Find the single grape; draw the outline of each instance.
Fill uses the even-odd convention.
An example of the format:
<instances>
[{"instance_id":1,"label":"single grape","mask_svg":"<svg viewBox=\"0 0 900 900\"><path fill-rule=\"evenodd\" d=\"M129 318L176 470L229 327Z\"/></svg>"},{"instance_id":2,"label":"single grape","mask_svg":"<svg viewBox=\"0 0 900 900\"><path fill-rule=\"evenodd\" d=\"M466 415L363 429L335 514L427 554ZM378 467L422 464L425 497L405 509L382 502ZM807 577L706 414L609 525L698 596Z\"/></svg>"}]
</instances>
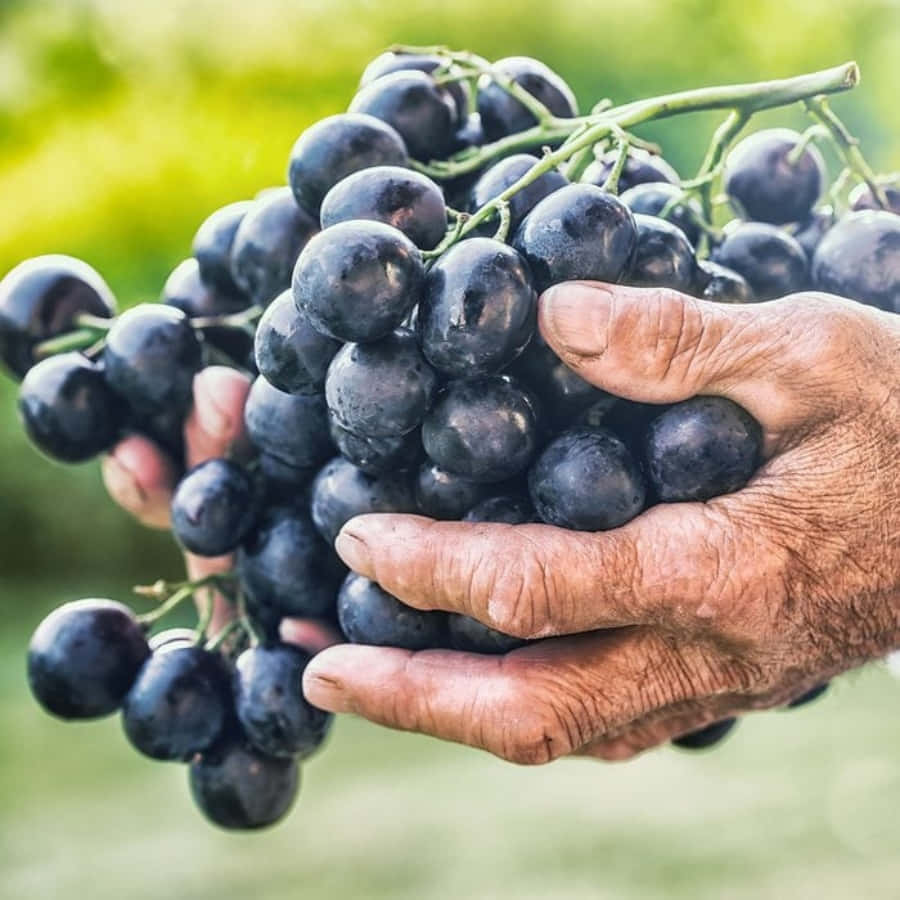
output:
<instances>
[{"instance_id":1,"label":"single grape","mask_svg":"<svg viewBox=\"0 0 900 900\"><path fill-rule=\"evenodd\" d=\"M153 759L169 761L186 761L210 748L224 732L231 709L231 697L228 672L221 657L200 647L170 644L153 653L142 667L122 706L122 724L128 740L140 752Z\"/></svg>"},{"instance_id":2,"label":"single grape","mask_svg":"<svg viewBox=\"0 0 900 900\"><path fill-rule=\"evenodd\" d=\"M401 231L379 222L359 220L341 223L325 230L311 241L300 255L293 277L293 298L299 309L306 314L313 326L323 334L345 341L361 342L376 340L386 336L402 323L418 301L425 274L421 253Z\"/></svg>"},{"instance_id":3,"label":"single grape","mask_svg":"<svg viewBox=\"0 0 900 900\"><path fill-rule=\"evenodd\" d=\"M272 757L308 757L320 747L332 724L333 716L309 703L302 693L302 676L312 655L296 646L279 642L247 649L237 659L234 676L234 693L237 716L248 740L255 748Z\"/></svg>"},{"instance_id":4,"label":"single grape","mask_svg":"<svg viewBox=\"0 0 900 900\"><path fill-rule=\"evenodd\" d=\"M417 70L401 70L382 76L362 87L353 99L349 108L350 112L371 115L389 124L402 138L411 157L423 161L444 157L451 146L456 128L459 123L457 107L452 95L429 75Z\"/></svg>"},{"instance_id":5,"label":"single grape","mask_svg":"<svg viewBox=\"0 0 900 900\"><path fill-rule=\"evenodd\" d=\"M639 184L654 183L667 183L680 186L680 177L673 167L663 159L640 148L629 148L627 159L618 182L618 192L622 194ZM601 187L605 184L619 157L619 150L611 150L590 165L581 178L581 182L595 185Z\"/></svg>"},{"instance_id":6,"label":"single grape","mask_svg":"<svg viewBox=\"0 0 900 900\"><path fill-rule=\"evenodd\" d=\"M150 652L143 630L131 611L123 605L109 600L87 599L64 604L49 614L36 629L29 645L27 664L29 685L35 698L47 712L64 719L91 719L111 714L119 708Z\"/></svg>"},{"instance_id":7,"label":"single grape","mask_svg":"<svg viewBox=\"0 0 900 900\"><path fill-rule=\"evenodd\" d=\"M476 237L459 242L442 256L426 276L416 327L424 355L441 374L455 378L492 374L510 363L527 345L535 330L537 297L527 264L515 250L496 240Z\"/></svg>"},{"instance_id":8,"label":"single grape","mask_svg":"<svg viewBox=\"0 0 900 900\"><path fill-rule=\"evenodd\" d=\"M358 435L379 438L399 437L418 427L432 404L438 385L437 376L420 351L414 334L406 328L400 328L380 340L364 344L347 343L336 355L329 366L325 390L329 413L342 427Z\"/></svg>"},{"instance_id":9,"label":"single grape","mask_svg":"<svg viewBox=\"0 0 900 900\"><path fill-rule=\"evenodd\" d=\"M815 253L812 270L814 284L818 289L862 302L887 311L900 312L900 217L885 211L862 211L847 214L826 234Z\"/></svg>"},{"instance_id":10,"label":"single grape","mask_svg":"<svg viewBox=\"0 0 900 900\"><path fill-rule=\"evenodd\" d=\"M530 494L538 515L545 523L574 530L589 531L609 530L623 525L643 511L646 497L646 488L640 466L621 439L607 429L578 427L564 432L549 444L538 459L529 475Z\"/></svg>"},{"instance_id":11,"label":"single grape","mask_svg":"<svg viewBox=\"0 0 900 900\"><path fill-rule=\"evenodd\" d=\"M262 377L258 377L251 387L244 410L244 419L248 437L256 449L296 469L302 469L319 465L334 452L328 432L328 415L324 394L287 394L274 387Z\"/></svg>"},{"instance_id":12,"label":"single grape","mask_svg":"<svg viewBox=\"0 0 900 900\"><path fill-rule=\"evenodd\" d=\"M805 289L808 283L809 269L806 253L797 241L784 231L770 224L752 222L738 223L728 231L724 240L711 254L712 261L738 272L749 284L756 299L762 301L784 296Z\"/></svg>"},{"instance_id":13,"label":"single grape","mask_svg":"<svg viewBox=\"0 0 900 900\"><path fill-rule=\"evenodd\" d=\"M664 218L681 229L694 248L696 248L702 234L699 224L703 217L702 208L695 198L682 199L682 190L678 185L665 182L643 182L620 192L620 200L636 214L662 217L661 214L673 200L678 200Z\"/></svg>"},{"instance_id":14,"label":"single grape","mask_svg":"<svg viewBox=\"0 0 900 900\"><path fill-rule=\"evenodd\" d=\"M470 212L474 212L499 196L539 162L538 158L530 154L520 153L506 157L485 170L472 187L467 206ZM567 178L555 168L542 174L527 186L513 195L508 201L510 221L509 233L514 234L525 217L543 198L569 183ZM489 237L496 231L499 218L495 215L481 227L479 232Z\"/></svg>"},{"instance_id":15,"label":"single grape","mask_svg":"<svg viewBox=\"0 0 900 900\"><path fill-rule=\"evenodd\" d=\"M808 219L798 224L797 228L793 232L794 238L803 248L811 262L818 246L824 237L836 222L836 217L832 206L823 206L814 210Z\"/></svg>"},{"instance_id":16,"label":"single grape","mask_svg":"<svg viewBox=\"0 0 900 900\"><path fill-rule=\"evenodd\" d=\"M463 521L476 523L483 522L489 522L516 525L536 522L535 510L527 497L515 495L495 495L480 501L473 505L463 517Z\"/></svg>"},{"instance_id":17,"label":"single grape","mask_svg":"<svg viewBox=\"0 0 900 900\"><path fill-rule=\"evenodd\" d=\"M0 360L14 376L23 377L35 361L33 350L37 344L74 329L76 317L82 313L110 319L115 313L116 303L114 296L101 276L87 264L69 256L49 255L26 260L15 267L0 281Z\"/></svg>"},{"instance_id":18,"label":"single grape","mask_svg":"<svg viewBox=\"0 0 900 900\"><path fill-rule=\"evenodd\" d=\"M229 460L217 458L202 463L190 470L177 485L171 505L172 530L182 547L195 554L208 557L222 556L235 550L254 525L257 512L256 496L253 481L244 468Z\"/></svg>"},{"instance_id":19,"label":"single grape","mask_svg":"<svg viewBox=\"0 0 900 900\"><path fill-rule=\"evenodd\" d=\"M830 682L823 682L797 697L787 704L785 708L794 709L807 705L818 699L826 693L830 686Z\"/></svg>"},{"instance_id":20,"label":"single grape","mask_svg":"<svg viewBox=\"0 0 900 900\"><path fill-rule=\"evenodd\" d=\"M754 418L740 406L725 398L699 396L673 405L650 423L647 435L646 455L649 476L662 502L702 501L739 490L749 481L759 464L762 450L762 429Z\"/></svg>"},{"instance_id":21,"label":"single grape","mask_svg":"<svg viewBox=\"0 0 900 900\"><path fill-rule=\"evenodd\" d=\"M680 228L673 224L657 217L640 214L634 216L637 229L637 242L625 278L628 283L640 286L669 288L683 292L689 292L695 283L696 273L696 261L692 245Z\"/></svg>"},{"instance_id":22,"label":"single grape","mask_svg":"<svg viewBox=\"0 0 900 900\"><path fill-rule=\"evenodd\" d=\"M345 579L338 596L338 618L342 630L351 643L398 647L410 650L422 650L441 646L446 617L440 612L416 610L403 604L373 581L352 572Z\"/></svg>"},{"instance_id":23,"label":"single grape","mask_svg":"<svg viewBox=\"0 0 900 900\"><path fill-rule=\"evenodd\" d=\"M148 639L148 645L151 652L179 647L195 646L197 639L197 633L194 629L182 627L173 627L157 632Z\"/></svg>"},{"instance_id":24,"label":"single grape","mask_svg":"<svg viewBox=\"0 0 900 900\"><path fill-rule=\"evenodd\" d=\"M403 435L380 438L358 435L342 427L333 416L329 416L331 438L343 457L368 475L381 475L409 468L418 464L424 454L420 430L416 429Z\"/></svg>"},{"instance_id":25,"label":"single grape","mask_svg":"<svg viewBox=\"0 0 900 900\"><path fill-rule=\"evenodd\" d=\"M449 472L426 460L420 467L416 475L415 490L416 501L419 511L428 517L441 520L458 520L471 508L496 490L496 486L478 483Z\"/></svg>"},{"instance_id":26,"label":"single grape","mask_svg":"<svg viewBox=\"0 0 900 900\"><path fill-rule=\"evenodd\" d=\"M355 516L368 513L417 513L416 502L409 473L404 471L387 473L376 476L367 474L343 458L337 457L324 466L313 483L311 494L311 513L313 522L321 535L329 544L333 543L344 524Z\"/></svg>"},{"instance_id":27,"label":"single grape","mask_svg":"<svg viewBox=\"0 0 900 900\"><path fill-rule=\"evenodd\" d=\"M406 147L401 137L394 128L374 116L350 113L344 113L325 118L308 127L297 140L291 152L289 166L289 182L297 202L312 215L318 217L322 201L331 188L350 174L374 166L407 166L409 161Z\"/></svg>"},{"instance_id":28,"label":"single grape","mask_svg":"<svg viewBox=\"0 0 900 900\"><path fill-rule=\"evenodd\" d=\"M551 285L571 280L593 280L617 282L624 273L634 250L637 238L637 229L631 211L615 197L590 184L572 184L556 191L537 204L525 219L516 234L513 243L530 265L537 290L542 292Z\"/></svg>"},{"instance_id":29,"label":"single grape","mask_svg":"<svg viewBox=\"0 0 900 900\"><path fill-rule=\"evenodd\" d=\"M253 207L253 201L239 201L225 206L215 211L202 223L195 236L192 245L192 253L198 264L200 274L205 283L227 294L237 293L238 289L233 279L231 268L231 252L236 234L241 223L246 215Z\"/></svg>"},{"instance_id":30,"label":"single grape","mask_svg":"<svg viewBox=\"0 0 900 900\"><path fill-rule=\"evenodd\" d=\"M430 178L412 170L398 167L380 166L366 169L351 175L336 184L325 197L321 210L321 222L323 229L342 222L353 220L374 220L393 226L402 232L420 249L431 250L444 238L447 228L447 212L442 191Z\"/></svg>"},{"instance_id":31,"label":"single grape","mask_svg":"<svg viewBox=\"0 0 900 900\"><path fill-rule=\"evenodd\" d=\"M699 750L711 747L722 741L734 728L737 724L737 718L728 718L713 723L695 731L673 739L672 744L682 749Z\"/></svg>"},{"instance_id":32,"label":"single grape","mask_svg":"<svg viewBox=\"0 0 900 900\"><path fill-rule=\"evenodd\" d=\"M734 271L709 260L698 260L695 283L693 292L703 299L715 302L726 303L746 303L753 302L755 296L745 278Z\"/></svg>"},{"instance_id":33,"label":"single grape","mask_svg":"<svg viewBox=\"0 0 900 900\"><path fill-rule=\"evenodd\" d=\"M853 190L848 197L851 210L855 211L870 210L881 210L881 206L873 194L871 189L866 183L860 183ZM882 189L887 200L885 210L900 215L900 187L883 184Z\"/></svg>"},{"instance_id":34,"label":"single grape","mask_svg":"<svg viewBox=\"0 0 900 900\"><path fill-rule=\"evenodd\" d=\"M284 292L270 304L261 317L255 333L255 361L260 374L274 387L285 393L322 393L329 364L341 345L339 341L321 334L311 324L305 314L298 310L293 300L292 291Z\"/></svg>"},{"instance_id":35,"label":"single grape","mask_svg":"<svg viewBox=\"0 0 900 900\"><path fill-rule=\"evenodd\" d=\"M106 380L110 387L126 401L137 417L159 416L179 420L184 418L192 403L194 378L202 365L202 346L187 317L179 309L157 304L141 304L121 314L107 333L103 356Z\"/></svg>"},{"instance_id":36,"label":"single grape","mask_svg":"<svg viewBox=\"0 0 900 900\"><path fill-rule=\"evenodd\" d=\"M555 117L570 118L578 114L577 101L571 89L560 76L539 60L527 57L509 57L493 63L492 70L502 77L513 81L547 107ZM487 140L492 141L526 130L536 124L536 119L524 105L487 73L480 79L477 100L477 105Z\"/></svg>"},{"instance_id":37,"label":"single grape","mask_svg":"<svg viewBox=\"0 0 900 900\"><path fill-rule=\"evenodd\" d=\"M18 406L20 416L29 439L43 453L59 462L74 463L86 461L112 448L118 438L123 418L120 402L107 385L101 368L79 353L71 352L46 359L33 366L26 375L19 389Z\"/></svg>"},{"instance_id":38,"label":"single grape","mask_svg":"<svg viewBox=\"0 0 900 900\"><path fill-rule=\"evenodd\" d=\"M801 134L783 127L757 131L738 142L725 159L723 187L733 206L746 218L777 225L805 220L820 197L826 175L824 161L816 147L810 143L805 147L796 161L792 158L801 140Z\"/></svg>"},{"instance_id":39,"label":"single grape","mask_svg":"<svg viewBox=\"0 0 900 900\"><path fill-rule=\"evenodd\" d=\"M300 252L319 229L318 220L298 206L289 188L280 188L257 200L241 221L231 246L231 269L234 280L241 290L256 304L265 306L290 286L292 273Z\"/></svg>"},{"instance_id":40,"label":"single grape","mask_svg":"<svg viewBox=\"0 0 900 900\"><path fill-rule=\"evenodd\" d=\"M247 830L263 828L273 825L287 814L295 801L300 786L300 771L296 760L275 758L264 755L241 740L231 740L201 755L191 763L189 770L189 784L195 804L209 821L223 828L233 830Z\"/></svg>"},{"instance_id":41,"label":"single grape","mask_svg":"<svg viewBox=\"0 0 900 900\"><path fill-rule=\"evenodd\" d=\"M508 376L494 375L452 382L439 396L435 405L424 420L422 433L425 450L430 459L443 469L473 481L484 483L502 481L513 477L526 470L538 447L539 427L536 400L527 390Z\"/></svg>"},{"instance_id":42,"label":"single grape","mask_svg":"<svg viewBox=\"0 0 900 900\"><path fill-rule=\"evenodd\" d=\"M510 636L490 627L467 615L451 612L447 617L447 633L451 647L457 651L491 655L498 655L507 653L524 645L526 641Z\"/></svg>"}]
</instances>

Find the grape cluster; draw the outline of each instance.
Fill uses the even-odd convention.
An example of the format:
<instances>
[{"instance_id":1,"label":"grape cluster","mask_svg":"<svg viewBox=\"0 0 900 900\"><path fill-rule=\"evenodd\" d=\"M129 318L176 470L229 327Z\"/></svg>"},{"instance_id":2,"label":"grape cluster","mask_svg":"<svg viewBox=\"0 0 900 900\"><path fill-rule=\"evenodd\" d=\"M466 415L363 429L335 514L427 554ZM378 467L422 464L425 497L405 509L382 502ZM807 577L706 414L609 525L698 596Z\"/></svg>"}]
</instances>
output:
<instances>
[{"instance_id":1,"label":"grape cluster","mask_svg":"<svg viewBox=\"0 0 900 900\"><path fill-rule=\"evenodd\" d=\"M150 591L163 605L142 617L107 599L62 605L37 628L28 652L32 693L49 712L66 719L94 718L120 710L128 741L148 757L189 762L192 796L211 821L228 828L259 828L283 817L299 788L298 762L320 747L332 718L304 700L300 680L310 653L279 640L279 626L289 616L332 621L350 641L418 650L443 646L474 653L508 653L524 643L465 616L414 610L341 564L332 546L344 523L365 512L417 513L435 518L596 531L621 527L653 504L705 500L743 488L762 461L762 429L749 413L726 398L706 396L658 407L608 395L569 370L536 330L537 297L552 285L578 278L673 289L720 303L750 303L815 287L900 312L900 192L864 177L841 216L825 203L826 167L810 136L782 129L758 131L726 153L720 143L703 177L684 182L653 148L616 126L583 147L578 137L605 122L603 109L579 120L574 94L560 77L537 60L516 57L489 64L471 54L391 51L369 64L347 112L322 119L301 134L289 155L288 184L217 210L198 228L190 258L178 265L164 286L161 303L139 305L116 317L113 293L90 266L70 258L50 255L22 263L0 282L0 358L21 383L19 407L26 432L40 451L59 462L81 462L109 449L127 432L153 438L178 466L194 377L206 364L226 362L255 376L244 411L251 452L205 462L182 475L172 502L172 528L182 548L210 558L234 553L233 574ZM209 586L231 599L236 619L215 636L207 625L147 634L166 611ZM685 747L709 746L731 730L731 719L675 741ZM717 229L710 186L718 179L737 218Z\"/></svg>"}]
</instances>

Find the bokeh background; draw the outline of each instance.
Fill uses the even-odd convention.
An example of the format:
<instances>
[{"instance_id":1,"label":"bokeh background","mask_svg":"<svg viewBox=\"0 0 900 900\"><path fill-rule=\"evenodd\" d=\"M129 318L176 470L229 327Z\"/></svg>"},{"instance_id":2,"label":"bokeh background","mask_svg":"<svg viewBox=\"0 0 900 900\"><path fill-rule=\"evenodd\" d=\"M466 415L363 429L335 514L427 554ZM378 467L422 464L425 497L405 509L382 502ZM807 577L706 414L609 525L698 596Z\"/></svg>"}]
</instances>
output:
<instances>
[{"instance_id":1,"label":"bokeh background","mask_svg":"<svg viewBox=\"0 0 900 900\"><path fill-rule=\"evenodd\" d=\"M843 678L824 701L802 712L754 715L720 751L700 758L666 750L622 768L571 760L540 770L518 769L469 751L348 721L339 722L326 753L307 766L302 800L288 823L263 835L234 836L206 827L189 803L181 768L148 763L127 748L116 721L66 727L39 713L26 694L22 662L29 632L52 605L87 594L126 597L130 585L179 575L179 558L167 536L137 528L104 498L96 465L70 470L47 463L28 448L14 415L15 386L4 380L0 390L0 892L8 898L258 898L655 898L896 898L900 881L899 685L883 665ZM706 84L781 76L857 58L865 76L858 92L835 103L883 172L900 164L900 106L897 102L900 8L896 0L632 0L628 3L581 0L460 0L437 2L138 0L0 1L0 275L25 256L60 251L85 258L104 273L124 305L156 297L168 271L187 253L196 226L213 208L283 181L287 152L305 124L346 107L364 63L392 42L452 44L495 58L516 53L540 56L569 80L585 108L604 95L619 100ZM684 174L696 167L716 118L696 115L647 130ZM803 124L800 112L774 114L768 121Z\"/></svg>"}]
</instances>

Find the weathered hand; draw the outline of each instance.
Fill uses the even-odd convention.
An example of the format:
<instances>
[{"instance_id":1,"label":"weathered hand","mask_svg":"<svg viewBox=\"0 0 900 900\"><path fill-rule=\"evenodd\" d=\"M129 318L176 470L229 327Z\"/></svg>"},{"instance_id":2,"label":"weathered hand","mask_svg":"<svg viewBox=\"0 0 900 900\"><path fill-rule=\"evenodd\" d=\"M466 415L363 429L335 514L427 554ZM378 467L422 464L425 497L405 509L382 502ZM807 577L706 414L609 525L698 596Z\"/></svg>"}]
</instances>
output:
<instances>
[{"instance_id":1,"label":"weathered hand","mask_svg":"<svg viewBox=\"0 0 900 900\"><path fill-rule=\"evenodd\" d=\"M737 712L779 705L829 677L900 647L900 474L896 454L900 431L900 322L889 315L832 297L808 293L753 306L718 306L665 291L571 283L551 290L540 301L540 327L547 340L573 369L602 388L632 400L663 403L703 394L726 395L749 410L764 426L766 463L744 490L708 502L656 506L619 530L592 535L545 526L447 523L400 515L365 515L346 524L336 546L346 563L415 608L461 611L507 633L528 638L551 638L500 657L342 645L321 653L305 672L305 693L315 705L477 746L519 763L541 763L574 752L618 760Z\"/></svg>"}]
</instances>

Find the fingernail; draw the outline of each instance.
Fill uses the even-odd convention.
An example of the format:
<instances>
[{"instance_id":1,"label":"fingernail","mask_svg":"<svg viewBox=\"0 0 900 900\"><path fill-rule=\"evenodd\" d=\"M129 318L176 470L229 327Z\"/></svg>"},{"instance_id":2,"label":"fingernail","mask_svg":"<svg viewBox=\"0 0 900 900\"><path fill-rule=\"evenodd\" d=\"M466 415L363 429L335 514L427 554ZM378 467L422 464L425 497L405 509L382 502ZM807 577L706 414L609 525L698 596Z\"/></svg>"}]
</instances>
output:
<instances>
[{"instance_id":1,"label":"fingernail","mask_svg":"<svg viewBox=\"0 0 900 900\"><path fill-rule=\"evenodd\" d=\"M609 302L613 296L613 291L608 285L576 282L552 286L541 296L539 311L541 331L546 339L557 351L576 356L596 356L603 352L606 341L606 332L609 319Z\"/></svg>"},{"instance_id":2,"label":"fingernail","mask_svg":"<svg viewBox=\"0 0 900 900\"><path fill-rule=\"evenodd\" d=\"M104 462L104 477L108 490L120 504L132 510L136 510L142 507L146 501L146 497L133 473L114 456L107 456Z\"/></svg>"},{"instance_id":3,"label":"fingernail","mask_svg":"<svg viewBox=\"0 0 900 900\"><path fill-rule=\"evenodd\" d=\"M371 553L366 543L367 537L359 535L362 525L354 523L344 527L335 541L335 550L347 566L355 572L369 578L374 578L374 572Z\"/></svg>"},{"instance_id":4,"label":"fingernail","mask_svg":"<svg viewBox=\"0 0 900 900\"><path fill-rule=\"evenodd\" d=\"M311 660L303 674L303 691L306 698L313 705L324 710L337 713L352 712L352 705L339 673L335 671L330 667L324 654L319 654Z\"/></svg>"},{"instance_id":5,"label":"fingernail","mask_svg":"<svg viewBox=\"0 0 900 900\"><path fill-rule=\"evenodd\" d=\"M232 420L230 415L224 411L218 399L223 383L224 378L214 366L202 371L195 376L194 387L195 408L197 419L203 431L212 438L225 438L230 436L232 428Z\"/></svg>"}]
</instances>

